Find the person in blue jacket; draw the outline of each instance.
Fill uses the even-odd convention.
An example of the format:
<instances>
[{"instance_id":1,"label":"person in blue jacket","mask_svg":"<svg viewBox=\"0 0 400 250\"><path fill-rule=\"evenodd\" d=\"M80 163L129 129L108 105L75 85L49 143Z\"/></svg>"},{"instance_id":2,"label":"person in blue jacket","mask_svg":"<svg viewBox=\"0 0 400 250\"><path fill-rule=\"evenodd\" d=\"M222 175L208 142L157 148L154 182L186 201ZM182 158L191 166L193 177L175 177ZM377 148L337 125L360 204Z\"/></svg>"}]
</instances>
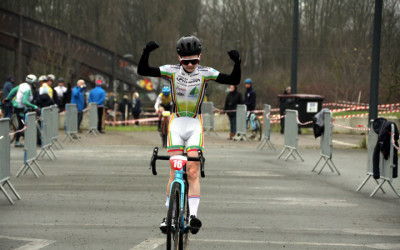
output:
<instances>
[{"instance_id":1,"label":"person in blue jacket","mask_svg":"<svg viewBox=\"0 0 400 250\"><path fill-rule=\"evenodd\" d=\"M71 103L77 105L78 115L78 130L80 130L80 126L83 116L83 111L85 108L85 95L86 85L84 80L81 79L77 81L77 85L73 88L71 95Z\"/></svg>"},{"instance_id":2,"label":"person in blue jacket","mask_svg":"<svg viewBox=\"0 0 400 250\"><path fill-rule=\"evenodd\" d=\"M97 128L100 133L104 133L104 131L102 131L102 120L104 109L105 96L106 96L105 90L101 87L102 83L102 81L101 79L97 79L96 82L96 87L92 90L89 93L89 103L97 103L98 123Z\"/></svg>"}]
</instances>

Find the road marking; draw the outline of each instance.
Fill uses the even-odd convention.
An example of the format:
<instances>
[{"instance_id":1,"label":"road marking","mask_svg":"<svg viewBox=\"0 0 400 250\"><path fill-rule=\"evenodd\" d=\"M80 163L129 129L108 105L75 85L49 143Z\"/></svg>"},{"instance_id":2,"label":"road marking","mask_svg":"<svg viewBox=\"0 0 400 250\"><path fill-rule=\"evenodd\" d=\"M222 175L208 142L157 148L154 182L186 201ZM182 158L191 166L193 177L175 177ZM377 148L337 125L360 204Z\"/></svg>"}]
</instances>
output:
<instances>
[{"instance_id":1,"label":"road marking","mask_svg":"<svg viewBox=\"0 0 400 250\"><path fill-rule=\"evenodd\" d=\"M301 245L310 246L343 247L358 247L362 248L385 249L399 249L400 245L400 244L389 244L391 243L384 244L386 243L378 244L363 244L341 243L331 243L309 242L299 242L277 241L265 241L243 240L226 240L214 239L216 240L210 239L192 239L191 241L198 242L196 241L203 242L223 243L256 244L264 244L287 245Z\"/></svg>"},{"instance_id":2,"label":"road marking","mask_svg":"<svg viewBox=\"0 0 400 250\"><path fill-rule=\"evenodd\" d=\"M47 246L55 242L56 241L51 240L41 239L25 238L21 237L14 237L10 236L0 235L0 238L19 241L28 241L29 243L18 248L13 250L38 250Z\"/></svg>"},{"instance_id":3,"label":"road marking","mask_svg":"<svg viewBox=\"0 0 400 250\"><path fill-rule=\"evenodd\" d=\"M355 147L357 147L360 145L349 143L348 143L341 141L336 140L332 140L332 142L340 145Z\"/></svg>"},{"instance_id":4,"label":"road marking","mask_svg":"<svg viewBox=\"0 0 400 250\"><path fill-rule=\"evenodd\" d=\"M144 241L129 250L142 250L155 249L166 242L166 239L164 238L151 238Z\"/></svg>"}]
</instances>

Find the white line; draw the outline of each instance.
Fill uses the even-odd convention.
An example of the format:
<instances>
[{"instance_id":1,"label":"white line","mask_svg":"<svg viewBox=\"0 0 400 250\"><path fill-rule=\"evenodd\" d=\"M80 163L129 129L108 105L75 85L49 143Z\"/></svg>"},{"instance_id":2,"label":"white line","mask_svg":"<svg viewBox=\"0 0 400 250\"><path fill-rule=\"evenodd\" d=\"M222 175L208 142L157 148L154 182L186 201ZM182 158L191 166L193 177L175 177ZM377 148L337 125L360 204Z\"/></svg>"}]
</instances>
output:
<instances>
[{"instance_id":1,"label":"white line","mask_svg":"<svg viewBox=\"0 0 400 250\"><path fill-rule=\"evenodd\" d=\"M155 249L166 242L166 239L164 238L151 238L144 241L129 250L142 250Z\"/></svg>"},{"instance_id":2,"label":"white line","mask_svg":"<svg viewBox=\"0 0 400 250\"><path fill-rule=\"evenodd\" d=\"M14 237L2 235L0 235L0 238L3 238L11 240L22 241L28 241L29 243L18 248L13 250L38 250L47 246L55 242L56 241L41 239L26 238L20 237Z\"/></svg>"},{"instance_id":3,"label":"white line","mask_svg":"<svg viewBox=\"0 0 400 250\"><path fill-rule=\"evenodd\" d=\"M356 147L359 145L343 142L344 141L332 140L332 142L337 144L347 146Z\"/></svg>"}]
</instances>

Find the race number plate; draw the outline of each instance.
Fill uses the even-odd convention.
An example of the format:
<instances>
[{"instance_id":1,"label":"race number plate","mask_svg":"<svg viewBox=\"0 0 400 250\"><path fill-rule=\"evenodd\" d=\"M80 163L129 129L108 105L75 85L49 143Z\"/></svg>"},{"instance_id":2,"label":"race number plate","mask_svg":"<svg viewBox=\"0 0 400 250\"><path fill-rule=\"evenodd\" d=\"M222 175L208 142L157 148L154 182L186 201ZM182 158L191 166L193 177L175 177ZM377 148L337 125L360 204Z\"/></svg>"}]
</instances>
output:
<instances>
[{"instance_id":1,"label":"race number plate","mask_svg":"<svg viewBox=\"0 0 400 250\"><path fill-rule=\"evenodd\" d=\"M179 171L183 168L187 161L187 157L180 155L175 155L177 156L172 156L170 159L170 161L174 170L178 170Z\"/></svg>"}]
</instances>

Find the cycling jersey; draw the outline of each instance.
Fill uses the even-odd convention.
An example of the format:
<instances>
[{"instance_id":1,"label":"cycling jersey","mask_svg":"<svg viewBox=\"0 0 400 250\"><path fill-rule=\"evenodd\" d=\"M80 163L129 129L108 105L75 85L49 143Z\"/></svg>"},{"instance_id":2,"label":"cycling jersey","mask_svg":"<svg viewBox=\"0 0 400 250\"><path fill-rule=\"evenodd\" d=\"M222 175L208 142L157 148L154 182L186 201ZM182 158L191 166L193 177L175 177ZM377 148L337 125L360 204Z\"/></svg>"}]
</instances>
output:
<instances>
[{"instance_id":1,"label":"cycling jersey","mask_svg":"<svg viewBox=\"0 0 400 250\"><path fill-rule=\"evenodd\" d=\"M16 95L12 102L13 102L13 106L16 108L24 108L27 106L37 109L37 106L31 103L33 99L32 91L31 90L31 86L27 83L21 83L20 85L11 90L7 98L11 98L16 92Z\"/></svg>"},{"instance_id":2,"label":"cycling jersey","mask_svg":"<svg viewBox=\"0 0 400 250\"><path fill-rule=\"evenodd\" d=\"M160 93L156 100L154 107L158 112L159 108L160 105L166 109L164 110L169 110L171 106L172 102L171 94L168 96L166 96L162 93Z\"/></svg>"},{"instance_id":3,"label":"cycling jersey","mask_svg":"<svg viewBox=\"0 0 400 250\"><path fill-rule=\"evenodd\" d=\"M171 87L171 94L174 105L174 112L179 117L183 116L195 118L199 114L201 114L201 106L204 96L207 82L211 80L216 80L220 72L210 67L198 66L192 73L187 73L180 64L176 65L164 65L159 68L161 75L169 79Z\"/></svg>"}]
</instances>

